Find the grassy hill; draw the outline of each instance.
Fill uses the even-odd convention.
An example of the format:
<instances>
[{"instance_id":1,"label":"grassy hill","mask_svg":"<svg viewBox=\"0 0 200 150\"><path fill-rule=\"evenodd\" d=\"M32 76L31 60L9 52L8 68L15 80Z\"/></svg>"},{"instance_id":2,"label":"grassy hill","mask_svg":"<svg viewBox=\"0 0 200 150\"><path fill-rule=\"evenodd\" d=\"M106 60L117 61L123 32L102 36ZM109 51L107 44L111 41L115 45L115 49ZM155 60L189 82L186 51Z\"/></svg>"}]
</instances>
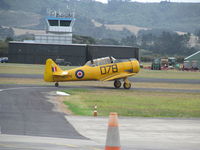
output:
<instances>
[{"instance_id":1,"label":"grassy hill","mask_svg":"<svg viewBox=\"0 0 200 150\"><path fill-rule=\"evenodd\" d=\"M108 38L115 37L117 40L132 33L124 29L132 30L134 26L141 28L167 29L169 30L187 32L193 32L199 28L200 22L200 3L171 3L167 2L157 3L149 3L127 2L118 2L112 1L107 4L103 4L98 2L81 0L82 1L74 0L33 0L35 1L27 0L0 0L0 25L15 27L21 27L31 29L44 29L44 22L43 18L47 15L46 12L47 8L53 8L59 10L64 11L68 8L74 9L77 18L75 24L74 30L76 34L101 38ZM95 26L94 21L103 25L101 26ZM135 30L131 32L136 33Z\"/></svg>"}]
</instances>

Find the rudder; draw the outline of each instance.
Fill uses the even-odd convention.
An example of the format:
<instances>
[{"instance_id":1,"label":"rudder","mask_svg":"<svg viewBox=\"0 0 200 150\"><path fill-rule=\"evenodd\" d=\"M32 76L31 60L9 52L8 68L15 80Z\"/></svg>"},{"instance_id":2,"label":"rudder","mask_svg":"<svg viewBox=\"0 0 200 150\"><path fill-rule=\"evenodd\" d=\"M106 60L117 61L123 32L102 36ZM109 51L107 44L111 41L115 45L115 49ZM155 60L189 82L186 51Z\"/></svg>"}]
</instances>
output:
<instances>
[{"instance_id":1,"label":"rudder","mask_svg":"<svg viewBox=\"0 0 200 150\"><path fill-rule=\"evenodd\" d=\"M53 72L61 72L62 71L58 65L51 59L47 59L46 62L44 76L44 80L47 82L54 82L53 76Z\"/></svg>"}]
</instances>

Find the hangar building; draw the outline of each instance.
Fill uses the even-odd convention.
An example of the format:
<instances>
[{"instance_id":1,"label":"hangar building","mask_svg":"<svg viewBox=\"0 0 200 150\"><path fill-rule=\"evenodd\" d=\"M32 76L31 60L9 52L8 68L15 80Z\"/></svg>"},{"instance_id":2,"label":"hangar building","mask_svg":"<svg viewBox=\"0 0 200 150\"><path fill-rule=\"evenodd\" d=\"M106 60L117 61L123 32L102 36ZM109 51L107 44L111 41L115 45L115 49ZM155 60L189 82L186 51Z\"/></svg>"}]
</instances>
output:
<instances>
[{"instance_id":1,"label":"hangar building","mask_svg":"<svg viewBox=\"0 0 200 150\"><path fill-rule=\"evenodd\" d=\"M184 68L191 69L199 69L200 71L200 51L197 52L189 56L184 59Z\"/></svg>"},{"instance_id":2,"label":"hangar building","mask_svg":"<svg viewBox=\"0 0 200 150\"><path fill-rule=\"evenodd\" d=\"M139 49L137 48L126 46L116 46L98 45L76 44L71 44L67 45L63 44L59 44L39 43L33 43L17 42L13 41L9 43L9 50L8 52L9 62L13 63L17 63L38 64L44 64L46 60L46 59L51 58L54 60L59 59L63 59L67 62L70 62L71 65L73 65L77 66L82 65L89 60L102 57L108 56L112 56L115 58L122 59L135 58L139 60Z\"/></svg>"}]
</instances>

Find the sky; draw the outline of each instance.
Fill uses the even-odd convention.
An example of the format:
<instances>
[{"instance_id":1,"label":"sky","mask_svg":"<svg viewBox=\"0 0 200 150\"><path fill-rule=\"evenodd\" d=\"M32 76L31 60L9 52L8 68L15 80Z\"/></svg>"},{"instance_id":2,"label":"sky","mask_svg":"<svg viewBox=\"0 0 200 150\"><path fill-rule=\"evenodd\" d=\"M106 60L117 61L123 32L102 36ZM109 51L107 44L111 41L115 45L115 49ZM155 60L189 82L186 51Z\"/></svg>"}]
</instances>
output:
<instances>
[{"instance_id":1,"label":"sky","mask_svg":"<svg viewBox=\"0 0 200 150\"><path fill-rule=\"evenodd\" d=\"M200 3L200 0L169 0L172 2L196 2ZM152 2L159 2L162 0L133 0L131 1L144 2L149 2L147 3ZM103 3L107 3L107 0L95 0Z\"/></svg>"}]
</instances>

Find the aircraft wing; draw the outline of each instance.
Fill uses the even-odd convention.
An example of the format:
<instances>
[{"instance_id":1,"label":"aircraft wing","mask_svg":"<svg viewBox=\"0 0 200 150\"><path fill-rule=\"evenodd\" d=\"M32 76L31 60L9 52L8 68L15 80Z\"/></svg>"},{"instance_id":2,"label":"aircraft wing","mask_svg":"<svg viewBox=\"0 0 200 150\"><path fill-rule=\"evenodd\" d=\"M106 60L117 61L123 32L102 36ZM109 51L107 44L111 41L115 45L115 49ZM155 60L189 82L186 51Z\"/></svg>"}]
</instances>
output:
<instances>
[{"instance_id":1,"label":"aircraft wing","mask_svg":"<svg viewBox=\"0 0 200 150\"><path fill-rule=\"evenodd\" d=\"M119 79L131 76L135 75L137 73L118 73L120 74L116 74L108 76L100 80L103 81L108 81L112 80Z\"/></svg>"}]
</instances>

